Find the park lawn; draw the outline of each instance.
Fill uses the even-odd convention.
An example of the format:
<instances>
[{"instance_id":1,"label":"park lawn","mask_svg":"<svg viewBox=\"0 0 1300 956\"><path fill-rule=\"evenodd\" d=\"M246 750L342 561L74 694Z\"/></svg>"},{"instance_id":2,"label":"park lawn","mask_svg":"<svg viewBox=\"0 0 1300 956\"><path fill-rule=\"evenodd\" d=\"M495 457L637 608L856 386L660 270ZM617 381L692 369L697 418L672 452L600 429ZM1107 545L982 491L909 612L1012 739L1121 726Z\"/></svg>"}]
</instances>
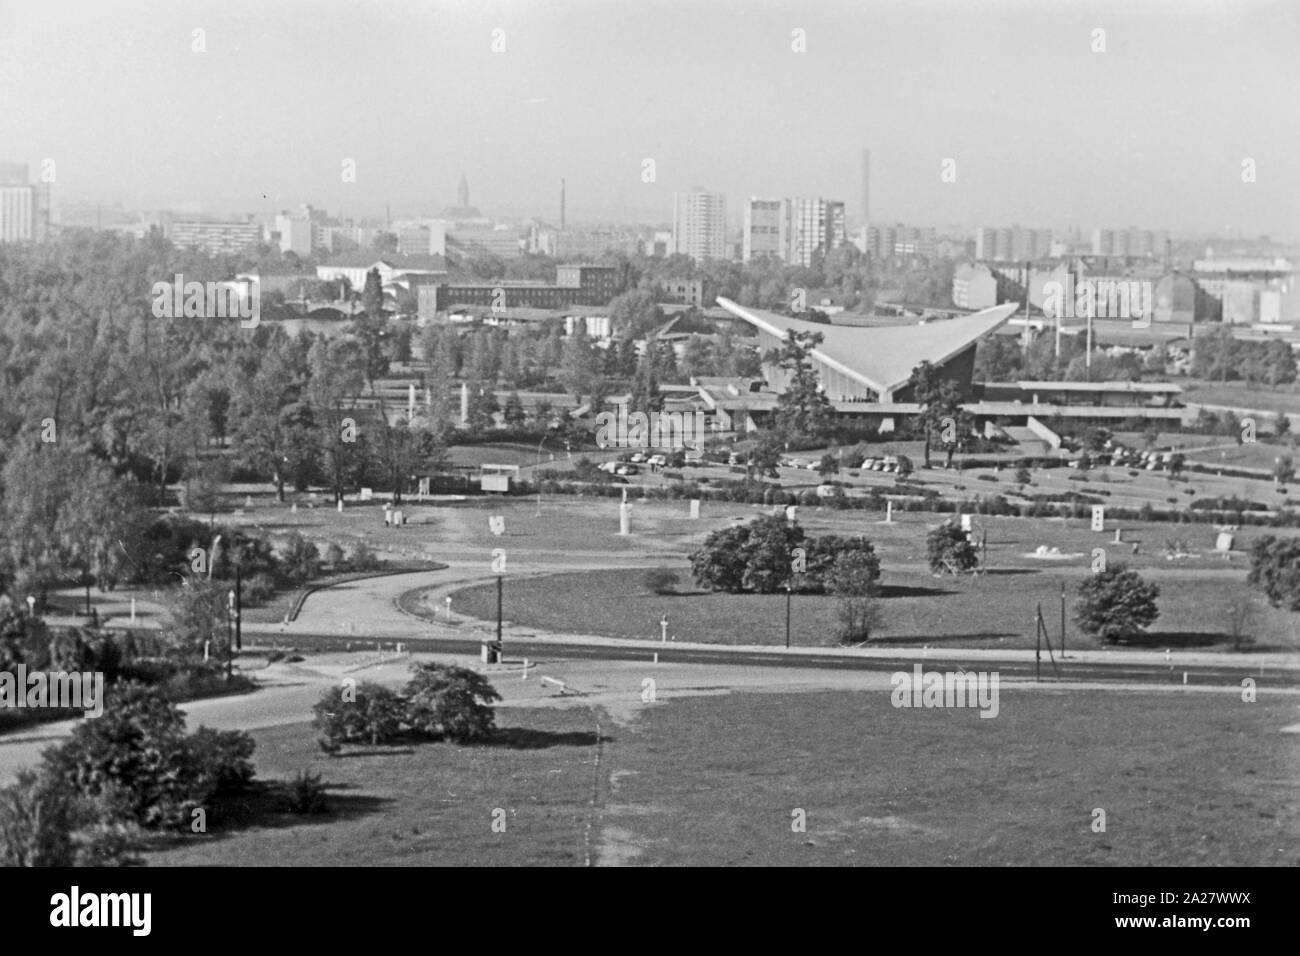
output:
<instances>
[{"instance_id":1,"label":"park lawn","mask_svg":"<svg viewBox=\"0 0 1300 956\"><path fill-rule=\"evenodd\" d=\"M786 596L705 592L692 588L687 566L677 566L685 593L658 596L643 585L644 570L631 569L551 574L509 579L502 594L505 620L524 629L655 641L661 637L661 619L667 616L669 637L684 641L736 645L784 645ZM872 643L887 646L940 646L1007 649L1035 647L1034 612L1040 602L1054 638L1059 632L1061 584L1066 584L1068 617L1079 585L1089 575L1085 567L991 573L983 577L935 578L927 572L886 571L882 574L881 623ZM1192 572L1192 576L1153 576L1162 590L1158 603L1161 615L1141 646L1232 650L1226 603L1246 588L1240 580ZM836 598L823 595L794 595L791 604L791 643L795 646L833 646L838 625ZM1256 639L1253 649L1293 650L1287 616L1259 602L1250 632ZM457 591L453 600L459 613L485 619L496 618L496 585L483 585ZM1083 636L1070 620L1066 645L1072 648L1101 648L1100 641Z\"/></svg>"},{"instance_id":2,"label":"park lawn","mask_svg":"<svg viewBox=\"0 0 1300 956\"><path fill-rule=\"evenodd\" d=\"M300 817L275 812L251 821L238 805L211 809L208 834L178 836L173 846L147 854L148 865L583 865L590 844L595 862L659 865L1300 865L1300 797L1293 786L1300 759L1300 736L1277 732L1297 718L1296 697L1263 695L1250 705L1232 693L1046 690L1002 684L997 719L962 709L894 709L886 686L856 692L762 693L675 697L667 690L624 725L603 718L599 783L595 772L594 713L587 708L498 708L498 724L512 729L516 746L466 747L438 744L376 748L333 759L321 755L307 724L254 731L258 779L285 780L304 767L322 772L334 810L328 817ZM1106 832L1091 831L1096 807L1106 811ZM506 832L491 831L495 808L505 810ZM806 815L806 833L791 829L796 808Z\"/></svg>"},{"instance_id":3,"label":"park lawn","mask_svg":"<svg viewBox=\"0 0 1300 956\"><path fill-rule=\"evenodd\" d=\"M1283 386L1275 390L1267 387L1242 384L1212 382L1196 379L1188 379L1177 382L1183 387L1182 400L1187 403L1215 405L1246 409L1268 414L1281 411L1289 415L1300 413L1300 392L1291 386Z\"/></svg>"},{"instance_id":4,"label":"park lawn","mask_svg":"<svg viewBox=\"0 0 1300 956\"><path fill-rule=\"evenodd\" d=\"M1039 691L1001 686L999 717L986 720L967 709L894 709L887 691L682 697L660 696L605 755L613 776L600 825L617 836L622 861L640 865L1299 865L1300 861L1300 795L1294 784L1300 765L1300 735L1277 732L1300 717L1293 695L1243 704L1238 695L1143 692ZM1096 807L1106 811L1106 832L1091 831ZM806 811L806 833L792 830L795 809Z\"/></svg>"},{"instance_id":5,"label":"park lawn","mask_svg":"<svg viewBox=\"0 0 1300 956\"><path fill-rule=\"evenodd\" d=\"M510 743L467 747L428 742L393 747L345 747L342 757L330 758L318 749L315 733L307 723L252 731L257 747L254 760L258 781L289 781L301 769L321 773L332 809L327 816L299 816L274 810L274 801L249 799L212 808L208 814L209 833L178 836L173 846L146 854L147 865L306 866L469 866L583 865L586 858L586 832L594 786L595 718L589 709L497 708L497 725L507 730ZM504 809L505 833L492 831L493 810Z\"/></svg>"}]
</instances>

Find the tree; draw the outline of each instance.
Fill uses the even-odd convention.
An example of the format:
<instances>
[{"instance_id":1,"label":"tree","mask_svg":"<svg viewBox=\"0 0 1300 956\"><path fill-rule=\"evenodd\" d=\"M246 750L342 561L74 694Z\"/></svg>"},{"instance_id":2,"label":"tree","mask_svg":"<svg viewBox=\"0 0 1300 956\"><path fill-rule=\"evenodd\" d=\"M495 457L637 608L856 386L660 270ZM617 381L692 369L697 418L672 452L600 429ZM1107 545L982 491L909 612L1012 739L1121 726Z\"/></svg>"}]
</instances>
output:
<instances>
[{"instance_id":1,"label":"tree","mask_svg":"<svg viewBox=\"0 0 1300 956\"><path fill-rule=\"evenodd\" d=\"M777 465L780 463L782 443L778 435L767 433L759 440L751 450L746 461L747 478L778 477Z\"/></svg>"},{"instance_id":2,"label":"tree","mask_svg":"<svg viewBox=\"0 0 1300 956\"><path fill-rule=\"evenodd\" d=\"M842 551L836 557L833 565L826 577L826 589L838 598L837 610L841 625L839 637L841 643L854 643L870 640L871 632L879 623L881 614L876 595L876 582L879 572L879 566L874 553L861 551Z\"/></svg>"},{"instance_id":3,"label":"tree","mask_svg":"<svg viewBox=\"0 0 1300 956\"><path fill-rule=\"evenodd\" d=\"M227 588L215 581L193 576L186 578L174 595L169 610L167 633L172 651L185 660L203 660L205 649L210 657L223 662L227 655Z\"/></svg>"},{"instance_id":4,"label":"tree","mask_svg":"<svg viewBox=\"0 0 1300 956\"><path fill-rule=\"evenodd\" d=\"M1288 455L1284 455L1279 457L1276 461L1273 470L1273 476L1276 482L1284 484L1293 480L1296 473L1294 462L1292 457Z\"/></svg>"},{"instance_id":5,"label":"tree","mask_svg":"<svg viewBox=\"0 0 1300 956\"><path fill-rule=\"evenodd\" d=\"M1256 609L1255 600L1250 593L1243 591L1230 596L1224 610L1229 632L1233 640L1233 649L1240 651L1244 644L1254 641L1248 631L1254 622Z\"/></svg>"},{"instance_id":6,"label":"tree","mask_svg":"<svg viewBox=\"0 0 1300 956\"><path fill-rule=\"evenodd\" d=\"M978 551L970 541L967 535L955 521L950 520L932 529L927 535L927 554L929 566L932 573L937 575L945 573L958 574L975 568L979 562Z\"/></svg>"},{"instance_id":7,"label":"tree","mask_svg":"<svg viewBox=\"0 0 1300 956\"><path fill-rule=\"evenodd\" d=\"M787 439L801 439L818 436L825 433L832 419L832 411L830 401L822 389L811 359L812 352L823 340L823 334L789 330L780 349L771 349L764 357L765 362L779 367L786 376L785 389L778 398L775 418L777 431Z\"/></svg>"},{"instance_id":8,"label":"tree","mask_svg":"<svg viewBox=\"0 0 1300 956\"><path fill-rule=\"evenodd\" d=\"M748 541L750 532L748 526L741 525L719 529L709 534L699 549L690 555L692 574L697 583L707 588L733 593L743 591L746 560L743 548Z\"/></svg>"},{"instance_id":9,"label":"tree","mask_svg":"<svg viewBox=\"0 0 1300 956\"><path fill-rule=\"evenodd\" d=\"M1025 467L1019 467L1015 473L1015 479L1017 483L1023 487L1031 482L1032 478L1031 471Z\"/></svg>"},{"instance_id":10,"label":"tree","mask_svg":"<svg viewBox=\"0 0 1300 956\"><path fill-rule=\"evenodd\" d=\"M1171 457L1168 467L1169 472L1171 476L1177 478L1182 474L1185 468L1186 458L1184 454L1180 453L1174 453Z\"/></svg>"},{"instance_id":11,"label":"tree","mask_svg":"<svg viewBox=\"0 0 1300 956\"><path fill-rule=\"evenodd\" d=\"M839 461L834 455L827 453L821 457L817 470L819 474L823 479L827 479L839 473Z\"/></svg>"},{"instance_id":12,"label":"tree","mask_svg":"<svg viewBox=\"0 0 1300 956\"><path fill-rule=\"evenodd\" d=\"M1137 572L1130 570L1122 563L1112 563L1105 570L1091 575L1081 583L1075 606L1075 621L1084 633L1099 637L1109 643L1131 640L1142 635L1146 627L1155 621L1159 614L1156 602L1160 591L1156 584L1145 582Z\"/></svg>"},{"instance_id":13,"label":"tree","mask_svg":"<svg viewBox=\"0 0 1300 956\"><path fill-rule=\"evenodd\" d=\"M502 699L485 677L469 669L435 663L413 665L413 676L405 691L409 704L409 722L416 732L441 736L458 744L462 744L490 737L494 729L494 703Z\"/></svg>"},{"instance_id":14,"label":"tree","mask_svg":"<svg viewBox=\"0 0 1300 956\"><path fill-rule=\"evenodd\" d=\"M1265 535L1255 541L1251 548L1251 567L1247 580L1249 584L1263 592L1273 606L1285 608L1292 611L1300 611L1300 538Z\"/></svg>"},{"instance_id":15,"label":"tree","mask_svg":"<svg viewBox=\"0 0 1300 956\"><path fill-rule=\"evenodd\" d=\"M527 417L522 402L518 393L512 390L507 397L503 410L503 417L506 424L512 428L520 428L524 426Z\"/></svg>"},{"instance_id":16,"label":"tree","mask_svg":"<svg viewBox=\"0 0 1300 956\"><path fill-rule=\"evenodd\" d=\"M914 471L914 467L913 463L909 457L905 455L897 455L897 474L899 478L905 478L911 475Z\"/></svg>"}]
</instances>

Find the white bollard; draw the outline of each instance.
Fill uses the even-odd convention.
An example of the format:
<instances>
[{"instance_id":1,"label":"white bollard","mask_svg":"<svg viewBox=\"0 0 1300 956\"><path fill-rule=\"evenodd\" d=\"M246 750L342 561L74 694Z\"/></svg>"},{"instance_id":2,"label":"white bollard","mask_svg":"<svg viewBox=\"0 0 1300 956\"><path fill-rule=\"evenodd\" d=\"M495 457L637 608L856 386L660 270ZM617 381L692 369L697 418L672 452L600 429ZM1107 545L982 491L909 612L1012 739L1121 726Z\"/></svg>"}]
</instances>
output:
<instances>
[{"instance_id":1,"label":"white bollard","mask_svg":"<svg viewBox=\"0 0 1300 956\"><path fill-rule=\"evenodd\" d=\"M136 600L133 596L130 600L130 619L131 623L136 623Z\"/></svg>"},{"instance_id":2,"label":"white bollard","mask_svg":"<svg viewBox=\"0 0 1300 956\"><path fill-rule=\"evenodd\" d=\"M655 652L653 656L653 662L656 666L659 662L658 658L659 658L658 652Z\"/></svg>"},{"instance_id":3,"label":"white bollard","mask_svg":"<svg viewBox=\"0 0 1300 956\"><path fill-rule=\"evenodd\" d=\"M528 674L528 659L524 657L523 662L523 668L522 675L521 679L526 681Z\"/></svg>"},{"instance_id":4,"label":"white bollard","mask_svg":"<svg viewBox=\"0 0 1300 956\"><path fill-rule=\"evenodd\" d=\"M892 523L892 500L887 500L887 512L884 524L885 523Z\"/></svg>"},{"instance_id":5,"label":"white bollard","mask_svg":"<svg viewBox=\"0 0 1300 956\"><path fill-rule=\"evenodd\" d=\"M699 519L700 515L700 499L692 499L690 506L690 517L693 521Z\"/></svg>"},{"instance_id":6,"label":"white bollard","mask_svg":"<svg viewBox=\"0 0 1300 956\"><path fill-rule=\"evenodd\" d=\"M631 505L626 503L620 504L620 527L619 534L624 536L630 534L630 515Z\"/></svg>"},{"instance_id":7,"label":"white bollard","mask_svg":"<svg viewBox=\"0 0 1300 956\"><path fill-rule=\"evenodd\" d=\"M343 513L344 508L344 504L341 498L337 503L337 509L338 513Z\"/></svg>"}]
</instances>

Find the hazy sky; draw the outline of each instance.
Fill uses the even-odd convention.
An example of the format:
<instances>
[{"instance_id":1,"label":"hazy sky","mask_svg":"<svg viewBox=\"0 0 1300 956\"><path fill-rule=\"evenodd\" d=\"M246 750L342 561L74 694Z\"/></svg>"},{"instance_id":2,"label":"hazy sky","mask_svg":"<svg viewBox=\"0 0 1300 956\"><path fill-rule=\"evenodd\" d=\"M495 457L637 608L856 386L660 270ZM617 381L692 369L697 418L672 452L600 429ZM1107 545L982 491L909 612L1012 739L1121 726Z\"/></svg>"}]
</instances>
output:
<instances>
[{"instance_id":1,"label":"hazy sky","mask_svg":"<svg viewBox=\"0 0 1300 956\"><path fill-rule=\"evenodd\" d=\"M0 0L0 159L56 161L56 195L154 208L194 203L214 211L268 212L306 202L355 214L450 206L461 170L468 175L472 202L489 214L558 217L558 180L567 178L569 218L670 220L672 191L699 185L726 193L734 225L748 195L818 195L846 200L853 221L861 209L860 150L872 149L872 217L942 225L1128 226L1300 236L1300 2L972 0L804 0L794 3L753 0L513 0L509 2L411 2L407 0ZM956 183L939 178L944 158L956 160ZM1245 158L1255 160L1257 183L1241 182ZM343 160L356 160L356 182L342 182ZM642 182L644 158L655 160L655 183ZM1092 53L1095 28L1105 29L1105 53ZM794 30L805 30L806 53L792 51ZM504 52L492 52L496 29L504 31ZM201 28L207 52L192 49Z\"/></svg>"}]
</instances>

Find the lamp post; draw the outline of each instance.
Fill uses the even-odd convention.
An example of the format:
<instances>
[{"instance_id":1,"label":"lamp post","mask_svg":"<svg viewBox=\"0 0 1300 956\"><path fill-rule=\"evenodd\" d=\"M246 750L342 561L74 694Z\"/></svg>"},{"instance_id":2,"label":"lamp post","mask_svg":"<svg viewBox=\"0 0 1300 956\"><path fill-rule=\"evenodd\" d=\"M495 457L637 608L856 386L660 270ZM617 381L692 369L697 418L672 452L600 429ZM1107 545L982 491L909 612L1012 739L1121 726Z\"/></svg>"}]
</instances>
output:
<instances>
[{"instance_id":1,"label":"lamp post","mask_svg":"<svg viewBox=\"0 0 1300 956\"><path fill-rule=\"evenodd\" d=\"M786 649L790 649L791 615L791 604L792 582L787 580L786 622L785 627L785 645Z\"/></svg>"},{"instance_id":2,"label":"lamp post","mask_svg":"<svg viewBox=\"0 0 1300 956\"><path fill-rule=\"evenodd\" d=\"M227 618L227 655L225 680L228 684L232 677L233 643L233 623L235 612L235 590L228 591Z\"/></svg>"},{"instance_id":3,"label":"lamp post","mask_svg":"<svg viewBox=\"0 0 1300 956\"><path fill-rule=\"evenodd\" d=\"M504 663L503 630L502 619L503 597L503 586L504 574L498 574L497 579L497 616L496 639L496 647L497 663Z\"/></svg>"}]
</instances>

